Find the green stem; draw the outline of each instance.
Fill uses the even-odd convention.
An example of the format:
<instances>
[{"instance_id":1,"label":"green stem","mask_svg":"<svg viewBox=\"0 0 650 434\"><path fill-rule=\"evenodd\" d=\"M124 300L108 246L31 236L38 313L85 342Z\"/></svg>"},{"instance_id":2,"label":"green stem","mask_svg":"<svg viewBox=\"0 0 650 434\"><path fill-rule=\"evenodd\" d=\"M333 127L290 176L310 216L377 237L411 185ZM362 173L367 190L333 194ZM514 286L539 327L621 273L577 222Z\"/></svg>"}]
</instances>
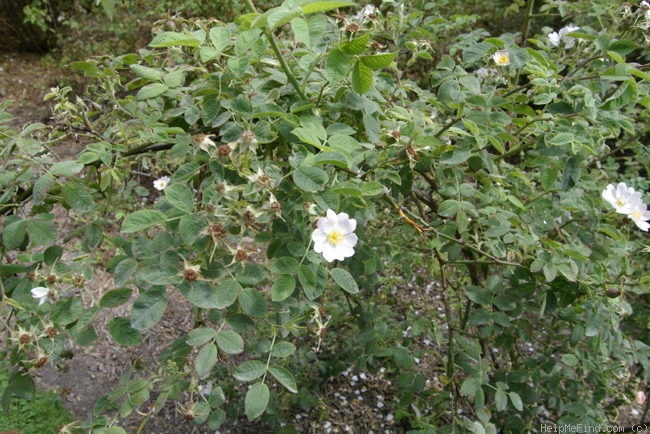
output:
<instances>
[{"instance_id":1,"label":"green stem","mask_svg":"<svg viewBox=\"0 0 650 434\"><path fill-rule=\"evenodd\" d=\"M530 27L531 17L533 16L533 12L535 0L528 0L527 5L527 9L523 24L522 35L523 40L522 42L522 46L525 47L527 46L527 42L528 34Z\"/></svg>"},{"instance_id":2,"label":"green stem","mask_svg":"<svg viewBox=\"0 0 650 434\"><path fill-rule=\"evenodd\" d=\"M307 98L298 81L291 71L285 59L282 54L273 34L270 29L264 28L263 32L269 41L273 51L280 64L283 71L300 97L307 102ZM251 13L258 13L252 0L247 0L246 5Z\"/></svg>"}]
</instances>

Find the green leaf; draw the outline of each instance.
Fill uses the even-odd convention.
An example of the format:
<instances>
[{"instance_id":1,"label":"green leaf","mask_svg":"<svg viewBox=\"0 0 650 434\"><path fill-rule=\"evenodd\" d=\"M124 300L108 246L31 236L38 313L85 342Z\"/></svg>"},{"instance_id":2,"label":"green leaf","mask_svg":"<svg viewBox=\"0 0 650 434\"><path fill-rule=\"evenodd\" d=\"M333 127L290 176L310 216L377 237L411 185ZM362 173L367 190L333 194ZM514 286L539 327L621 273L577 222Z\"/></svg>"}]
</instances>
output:
<instances>
[{"instance_id":1,"label":"green leaf","mask_svg":"<svg viewBox=\"0 0 650 434\"><path fill-rule=\"evenodd\" d=\"M204 229L207 223L204 217L196 214L185 214L179 221L179 227L178 225L179 232L184 243L191 246L201 235L202 230Z\"/></svg>"},{"instance_id":2,"label":"green leaf","mask_svg":"<svg viewBox=\"0 0 650 434\"><path fill-rule=\"evenodd\" d=\"M234 280L228 279L218 286L215 291L216 300L216 304L215 308L220 309L226 308L234 303L238 296L239 290L239 284Z\"/></svg>"},{"instance_id":3,"label":"green leaf","mask_svg":"<svg viewBox=\"0 0 650 434\"><path fill-rule=\"evenodd\" d=\"M298 268L299 264L297 260L293 257L285 256L286 257L281 257L274 260L268 268L273 272L279 274L291 274L295 273Z\"/></svg>"},{"instance_id":4,"label":"green leaf","mask_svg":"<svg viewBox=\"0 0 650 434\"><path fill-rule=\"evenodd\" d=\"M138 330L145 330L151 328L159 322L166 309L168 301L164 289L154 289L143 293L136 299L133 305L131 317L131 326Z\"/></svg>"},{"instance_id":5,"label":"green leaf","mask_svg":"<svg viewBox=\"0 0 650 434\"><path fill-rule=\"evenodd\" d=\"M364 65L373 70L378 70L386 67L390 65L396 57L396 53L381 53L383 54L368 55L364 56L360 56L360 60Z\"/></svg>"},{"instance_id":6,"label":"green leaf","mask_svg":"<svg viewBox=\"0 0 650 434\"><path fill-rule=\"evenodd\" d=\"M574 133L568 132L563 132L552 136L549 135L545 136L545 144L552 146L561 146L568 145L575 141L575 137Z\"/></svg>"},{"instance_id":7,"label":"green leaf","mask_svg":"<svg viewBox=\"0 0 650 434\"><path fill-rule=\"evenodd\" d=\"M206 327L200 327L194 329L189 332L186 339L186 343L191 346L200 346L205 344L217 336L217 331L214 329Z\"/></svg>"},{"instance_id":8,"label":"green leaf","mask_svg":"<svg viewBox=\"0 0 650 434\"><path fill-rule=\"evenodd\" d=\"M173 183L164 189L165 197L170 204L179 210L186 213L191 213L194 206L194 195L191 189L186 185L182 183Z\"/></svg>"},{"instance_id":9,"label":"green leaf","mask_svg":"<svg viewBox=\"0 0 650 434\"><path fill-rule=\"evenodd\" d=\"M515 409L519 411L523 411L523 403L521 398L520 395L513 391L508 393L511 402Z\"/></svg>"},{"instance_id":10,"label":"green leaf","mask_svg":"<svg viewBox=\"0 0 650 434\"><path fill-rule=\"evenodd\" d=\"M298 393L296 381L292 374L286 369L278 366L270 365L268 370L274 378L288 390L293 393Z\"/></svg>"},{"instance_id":11,"label":"green leaf","mask_svg":"<svg viewBox=\"0 0 650 434\"><path fill-rule=\"evenodd\" d=\"M358 55L362 53L367 47L370 41L370 35L371 34L367 33L357 38L343 43L339 46L346 54L353 55Z\"/></svg>"},{"instance_id":12,"label":"green leaf","mask_svg":"<svg viewBox=\"0 0 650 434\"><path fill-rule=\"evenodd\" d=\"M91 191L85 184L77 180L69 180L63 185L62 189L63 197L66 204L76 211L83 212L88 212L96 208Z\"/></svg>"},{"instance_id":13,"label":"green leaf","mask_svg":"<svg viewBox=\"0 0 650 434\"><path fill-rule=\"evenodd\" d=\"M149 44L150 47L156 48L160 48L176 46L198 47L201 45L201 41L197 39L195 35L188 33L173 32L167 31L168 32L163 32L155 36Z\"/></svg>"},{"instance_id":14,"label":"green leaf","mask_svg":"<svg viewBox=\"0 0 650 434\"><path fill-rule=\"evenodd\" d=\"M505 392L501 389L497 389L495 393L495 404L497 411L501 411L505 410L507 406L508 398Z\"/></svg>"},{"instance_id":15,"label":"green leaf","mask_svg":"<svg viewBox=\"0 0 650 434\"><path fill-rule=\"evenodd\" d=\"M329 177L325 171L319 168L306 166L300 166L294 170L292 176L294 181L299 188L304 191L313 193L322 190L327 182L329 181Z\"/></svg>"},{"instance_id":16,"label":"green leaf","mask_svg":"<svg viewBox=\"0 0 650 434\"><path fill-rule=\"evenodd\" d=\"M52 165L49 172L54 176L71 177L79 173L83 169L84 165L72 160L56 162Z\"/></svg>"},{"instance_id":17,"label":"green leaf","mask_svg":"<svg viewBox=\"0 0 650 434\"><path fill-rule=\"evenodd\" d=\"M335 47L327 56L325 62L325 72L329 80L335 84L337 83L347 76L353 61L353 57L347 54L341 49Z\"/></svg>"},{"instance_id":18,"label":"green leaf","mask_svg":"<svg viewBox=\"0 0 650 434\"><path fill-rule=\"evenodd\" d=\"M82 301L78 298L67 298L57 303L52 312L52 318L55 323L61 325L68 325L78 320L84 314L84 309Z\"/></svg>"},{"instance_id":19,"label":"green leaf","mask_svg":"<svg viewBox=\"0 0 650 434\"><path fill-rule=\"evenodd\" d=\"M94 63L85 61L76 61L70 63L70 67L76 70L81 72L85 75L92 78L100 78L105 77L103 73Z\"/></svg>"},{"instance_id":20,"label":"green leaf","mask_svg":"<svg viewBox=\"0 0 650 434\"><path fill-rule=\"evenodd\" d=\"M231 41L231 34L230 30L226 27L213 27L209 33L209 37L212 44L217 51L217 53L221 53L224 49L230 45Z\"/></svg>"},{"instance_id":21,"label":"green leaf","mask_svg":"<svg viewBox=\"0 0 650 434\"><path fill-rule=\"evenodd\" d=\"M55 224L51 221L33 219L27 221L27 233L31 242L35 245L46 245L53 244L56 240L57 228Z\"/></svg>"},{"instance_id":22,"label":"green leaf","mask_svg":"<svg viewBox=\"0 0 650 434\"><path fill-rule=\"evenodd\" d=\"M293 354L296 350L296 346L290 342L284 341L276 342L271 351L271 356L281 358L287 357Z\"/></svg>"},{"instance_id":23,"label":"green leaf","mask_svg":"<svg viewBox=\"0 0 650 434\"><path fill-rule=\"evenodd\" d=\"M224 352L228 354L238 354L243 352L244 348L244 342L242 338L239 334L234 331L230 330L221 330L217 332L216 339L218 347Z\"/></svg>"},{"instance_id":24,"label":"green leaf","mask_svg":"<svg viewBox=\"0 0 650 434\"><path fill-rule=\"evenodd\" d=\"M121 232L128 233L136 232L150 227L154 225L162 223L166 221L166 215L157 210L138 210L126 216L122 224Z\"/></svg>"},{"instance_id":25,"label":"green leaf","mask_svg":"<svg viewBox=\"0 0 650 434\"><path fill-rule=\"evenodd\" d=\"M254 317L259 318L265 315L267 310L266 301L259 291L253 288L245 288L243 291L239 292L238 297L239 304L245 314Z\"/></svg>"},{"instance_id":26,"label":"green leaf","mask_svg":"<svg viewBox=\"0 0 650 434\"><path fill-rule=\"evenodd\" d=\"M103 434L127 434L127 432L122 428L118 426L110 426L112 427L108 427L104 432L103 430Z\"/></svg>"},{"instance_id":27,"label":"green leaf","mask_svg":"<svg viewBox=\"0 0 650 434\"><path fill-rule=\"evenodd\" d=\"M568 366L573 367L577 366L579 363L579 359L573 354L565 354L562 358L562 362Z\"/></svg>"},{"instance_id":28,"label":"green leaf","mask_svg":"<svg viewBox=\"0 0 650 434\"><path fill-rule=\"evenodd\" d=\"M302 12L306 15L312 14L314 13L330 11L331 10L346 7L353 6L356 4L352 1L346 0L330 0L328 1L315 1L304 4L301 6Z\"/></svg>"},{"instance_id":29,"label":"green leaf","mask_svg":"<svg viewBox=\"0 0 650 434\"><path fill-rule=\"evenodd\" d=\"M55 184L55 180L53 175L48 172L39 177L34 183L32 191L32 201L33 205L41 205L43 202L45 197L49 192Z\"/></svg>"},{"instance_id":30,"label":"green leaf","mask_svg":"<svg viewBox=\"0 0 650 434\"><path fill-rule=\"evenodd\" d=\"M349 166L348 159L342 154L338 152L330 151L321 152L314 157L313 164L315 165L330 164L342 168L348 168Z\"/></svg>"},{"instance_id":31,"label":"green leaf","mask_svg":"<svg viewBox=\"0 0 650 434\"><path fill-rule=\"evenodd\" d=\"M343 289L347 292L351 294L355 294L359 293L359 289L357 284L355 280L351 274L345 269L341 268L334 268L330 270L330 274L335 282Z\"/></svg>"},{"instance_id":32,"label":"green leaf","mask_svg":"<svg viewBox=\"0 0 650 434\"><path fill-rule=\"evenodd\" d=\"M310 49L315 49L319 41L321 41L327 33L328 21L323 15L314 15L305 19L301 17L295 18L291 21L291 26L295 36L296 41L302 43Z\"/></svg>"},{"instance_id":33,"label":"green leaf","mask_svg":"<svg viewBox=\"0 0 650 434\"><path fill-rule=\"evenodd\" d=\"M152 68L137 64L131 64L130 67L131 69L137 76L145 78L151 81L158 81L162 79L162 74L163 74L161 70Z\"/></svg>"},{"instance_id":34,"label":"green leaf","mask_svg":"<svg viewBox=\"0 0 650 434\"><path fill-rule=\"evenodd\" d=\"M372 87L373 82L373 78L372 69L371 69L363 63L361 61L357 61L353 66L352 75L352 89L359 94L363 94L369 91Z\"/></svg>"},{"instance_id":35,"label":"green leaf","mask_svg":"<svg viewBox=\"0 0 650 434\"><path fill-rule=\"evenodd\" d=\"M250 360L242 363L235 368L233 372L233 377L238 380L247 382L252 381L262 376L266 371L266 364L260 361L256 360Z\"/></svg>"},{"instance_id":36,"label":"green leaf","mask_svg":"<svg viewBox=\"0 0 650 434\"><path fill-rule=\"evenodd\" d=\"M26 237L27 231L27 224L25 220L18 220L11 223L4 228L2 235L4 244L6 248L11 250L19 248L24 242Z\"/></svg>"},{"instance_id":37,"label":"green leaf","mask_svg":"<svg viewBox=\"0 0 650 434\"><path fill-rule=\"evenodd\" d=\"M194 305L200 308L209 309L221 308L224 302L220 297L218 291L208 281L198 280L180 286L182 294Z\"/></svg>"},{"instance_id":38,"label":"green leaf","mask_svg":"<svg viewBox=\"0 0 650 434\"><path fill-rule=\"evenodd\" d=\"M132 289L124 287L111 290L105 293L100 300L99 306L103 308L111 308L119 306L125 303L131 298L132 294Z\"/></svg>"},{"instance_id":39,"label":"green leaf","mask_svg":"<svg viewBox=\"0 0 650 434\"><path fill-rule=\"evenodd\" d=\"M124 317L115 317L109 324L108 329L111 336L119 345L128 346L135 346L141 344L142 340L141 332L131 327L130 320Z\"/></svg>"},{"instance_id":40,"label":"green leaf","mask_svg":"<svg viewBox=\"0 0 650 434\"><path fill-rule=\"evenodd\" d=\"M245 396L245 412L249 420L255 419L263 414L268 405L270 395L269 390L267 385L263 383L256 383L250 387Z\"/></svg>"},{"instance_id":41,"label":"green leaf","mask_svg":"<svg viewBox=\"0 0 650 434\"><path fill-rule=\"evenodd\" d=\"M295 279L292 275L284 274L279 276L274 282L271 289L271 293L272 301L277 302L283 301L287 298L294 292L296 285Z\"/></svg>"},{"instance_id":42,"label":"green leaf","mask_svg":"<svg viewBox=\"0 0 650 434\"><path fill-rule=\"evenodd\" d=\"M309 300L313 300L320 295L322 291L317 286L317 277L309 266L305 265L301 265L298 269L297 273L298 279L306 295Z\"/></svg>"},{"instance_id":43,"label":"green leaf","mask_svg":"<svg viewBox=\"0 0 650 434\"><path fill-rule=\"evenodd\" d=\"M469 397L475 396L477 392L481 387L481 380L476 377L471 377L464 380L461 386L460 394L464 396L471 396Z\"/></svg>"},{"instance_id":44,"label":"green leaf","mask_svg":"<svg viewBox=\"0 0 650 434\"><path fill-rule=\"evenodd\" d=\"M63 254L63 248L56 245L54 245L47 248L43 253L43 260L46 265L51 266L55 264L59 260Z\"/></svg>"},{"instance_id":45,"label":"green leaf","mask_svg":"<svg viewBox=\"0 0 650 434\"><path fill-rule=\"evenodd\" d=\"M139 89L136 96L137 100L145 100L154 98L166 92L170 88L166 84L160 83L152 83L146 85Z\"/></svg>"},{"instance_id":46,"label":"green leaf","mask_svg":"<svg viewBox=\"0 0 650 434\"><path fill-rule=\"evenodd\" d=\"M194 365L196 371L199 378L203 379L209 376L213 367L215 366L218 360L218 353L217 346L213 342L202 347L197 356L195 360Z\"/></svg>"}]
</instances>

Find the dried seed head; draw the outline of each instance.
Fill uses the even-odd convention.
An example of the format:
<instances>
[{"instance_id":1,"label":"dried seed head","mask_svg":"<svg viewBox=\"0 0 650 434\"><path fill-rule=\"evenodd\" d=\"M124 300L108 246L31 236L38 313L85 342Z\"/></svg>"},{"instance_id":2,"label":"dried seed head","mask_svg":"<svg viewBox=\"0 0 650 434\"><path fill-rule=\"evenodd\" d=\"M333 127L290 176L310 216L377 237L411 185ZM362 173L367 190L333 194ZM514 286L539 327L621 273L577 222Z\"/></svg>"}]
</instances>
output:
<instances>
[{"instance_id":1,"label":"dried seed head","mask_svg":"<svg viewBox=\"0 0 650 434\"><path fill-rule=\"evenodd\" d=\"M24 333L19 336L19 342L21 345L25 345L30 343L32 341L32 337L31 335L27 333Z\"/></svg>"},{"instance_id":2,"label":"dried seed head","mask_svg":"<svg viewBox=\"0 0 650 434\"><path fill-rule=\"evenodd\" d=\"M396 130L391 130L389 134L390 134L390 136L397 140L399 140L401 137L401 133L399 130L395 129Z\"/></svg>"},{"instance_id":3,"label":"dried seed head","mask_svg":"<svg viewBox=\"0 0 650 434\"><path fill-rule=\"evenodd\" d=\"M245 143L255 143L257 142L255 133L253 131L249 130L245 130L241 135L239 139L240 142Z\"/></svg>"},{"instance_id":4,"label":"dried seed head","mask_svg":"<svg viewBox=\"0 0 650 434\"><path fill-rule=\"evenodd\" d=\"M248 256L248 254L245 250L241 249L237 249L236 253L235 254L234 259L236 262L240 262L245 260Z\"/></svg>"},{"instance_id":5,"label":"dried seed head","mask_svg":"<svg viewBox=\"0 0 650 434\"><path fill-rule=\"evenodd\" d=\"M86 282L83 276L79 275L75 275L73 278L73 282L74 286L78 288L82 288L84 287Z\"/></svg>"},{"instance_id":6,"label":"dried seed head","mask_svg":"<svg viewBox=\"0 0 650 434\"><path fill-rule=\"evenodd\" d=\"M254 212L250 210L246 210L244 213L243 217L243 221L245 226L251 226L255 223L256 219L255 213Z\"/></svg>"},{"instance_id":7,"label":"dried seed head","mask_svg":"<svg viewBox=\"0 0 650 434\"><path fill-rule=\"evenodd\" d=\"M226 230L220 223L216 222L209 225L207 230L208 234L213 240L215 242L216 242L221 239L226 235Z\"/></svg>"},{"instance_id":8,"label":"dried seed head","mask_svg":"<svg viewBox=\"0 0 650 434\"><path fill-rule=\"evenodd\" d=\"M48 362L48 358L44 356L41 357L40 357L34 362L34 366L37 368L41 368L43 366Z\"/></svg>"},{"instance_id":9,"label":"dried seed head","mask_svg":"<svg viewBox=\"0 0 650 434\"><path fill-rule=\"evenodd\" d=\"M53 274L49 274L46 279L48 283L53 284L57 282L57 276Z\"/></svg>"},{"instance_id":10,"label":"dried seed head","mask_svg":"<svg viewBox=\"0 0 650 434\"><path fill-rule=\"evenodd\" d=\"M45 332L48 337L53 338L58 334L58 330L53 326L52 326L45 328Z\"/></svg>"},{"instance_id":11,"label":"dried seed head","mask_svg":"<svg viewBox=\"0 0 650 434\"><path fill-rule=\"evenodd\" d=\"M359 25L355 23L348 23L346 26L345 30L352 33L359 31Z\"/></svg>"},{"instance_id":12,"label":"dried seed head","mask_svg":"<svg viewBox=\"0 0 650 434\"><path fill-rule=\"evenodd\" d=\"M264 188L268 188L271 187L271 179L265 174L263 174L259 176L257 180L257 184Z\"/></svg>"},{"instance_id":13,"label":"dried seed head","mask_svg":"<svg viewBox=\"0 0 650 434\"><path fill-rule=\"evenodd\" d=\"M199 278L199 274L197 269L195 268L197 267L190 267L192 266L185 268L183 271L183 276L186 280L190 281L194 281L198 279Z\"/></svg>"},{"instance_id":14,"label":"dried seed head","mask_svg":"<svg viewBox=\"0 0 650 434\"><path fill-rule=\"evenodd\" d=\"M229 145L225 144L224 144L218 147L218 155L224 157L224 156L228 156L232 151L232 150Z\"/></svg>"},{"instance_id":15,"label":"dried seed head","mask_svg":"<svg viewBox=\"0 0 650 434\"><path fill-rule=\"evenodd\" d=\"M270 204L270 208L274 214L279 214L281 213L281 204L277 201L272 201Z\"/></svg>"}]
</instances>

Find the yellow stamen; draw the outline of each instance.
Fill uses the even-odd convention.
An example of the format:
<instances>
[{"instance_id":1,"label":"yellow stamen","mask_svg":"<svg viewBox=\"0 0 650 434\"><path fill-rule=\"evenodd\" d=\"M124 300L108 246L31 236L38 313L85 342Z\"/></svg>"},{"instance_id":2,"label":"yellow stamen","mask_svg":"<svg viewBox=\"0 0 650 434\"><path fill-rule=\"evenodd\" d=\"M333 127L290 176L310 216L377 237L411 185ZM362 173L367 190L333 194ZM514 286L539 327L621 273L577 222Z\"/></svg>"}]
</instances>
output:
<instances>
[{"instance_id":1,"label":"yellow stamen","mask_svg":"<svg viewBox=\"0 0 650 434\"><path fill-rule=\"evenodd\" d=\"M327 239L328 243L334 246L336 246L342 242L344 238L343 234L339 231L338 230L334 230L327 235Z\"/></svg>"}]
</instances>

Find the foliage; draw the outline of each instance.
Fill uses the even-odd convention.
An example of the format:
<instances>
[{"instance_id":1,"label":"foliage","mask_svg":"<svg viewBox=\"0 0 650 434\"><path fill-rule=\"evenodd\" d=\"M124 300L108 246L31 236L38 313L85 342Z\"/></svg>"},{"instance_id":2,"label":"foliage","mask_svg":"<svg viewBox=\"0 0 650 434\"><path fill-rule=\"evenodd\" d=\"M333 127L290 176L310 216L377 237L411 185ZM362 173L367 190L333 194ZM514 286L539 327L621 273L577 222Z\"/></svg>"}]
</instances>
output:
<instances>
[{"instance_id":1,"label":"foliage","mask_svg":"<svg viewBox=\"0 0 650 434\"><path fill-rule=\"evenodd\" d=\"M38 434L48 432L57 432L58 429L72 422L72 417L64 410L61 407L58 396L52 392L38 392L34 395L30 395L27 390L23 390L24 394L23 398L13 400L11 404L11 408L9 412L0 412L0 430L15 430L25 434ZM7 374L4 369L0 371L0 383L4 389L7 385Z\"/></svg>"},{"instance_id":2,"label":"foliage","mask_svg":"<svg viewBox=\"0 0 650 434\"><path fill-rule=\"evenodd\" d=\"M86 424L91 433L119 432L118 420L139 411L152 418L166 400L178 400L184 416L214 429L235 418L281 420L291 404L317 402L319 381L355 365L392 372L400 391L398 419L404 428L422 432L526 432L545 422L596 425L611 418L609 403L628 402L637 383L650 380L650 353L643 317L648 295L647 235L609 208L600 195L607 185L622 180L640 191L648 191L647 115L650 99L643 35L649 23L642 7L621 12L637 26L631 29L610 6L580 2L585 20L574 14L574 46L556 46L529 24L498 36L467 28L477 17L438 15L438 2L383 2L379 8L352 9L353 2L288 0L262 13L251 9L228 23L210 18L157 27L149 45L138 52L74 63L70 66L96 80L83 97L74 97L68 87L51 91L58 127L36 124L2 132L2 254L13 261L0 267L6 311L11 315L8 353L16 372L35 372L41 363L60 358L66 338L88 346L94 338L93 318L99 310L130 305L130 316L116 317L107 327L117 345L136 346L173 306L169 302L179 295L195 307L195 326L166 350L151 378L128 372L97 406L104 413ZM446 320L407 318L408 324L437 341L441 348L440 388L428 387L397 324L402 321L374 291L384 283L426 275L437 279ZM356 218L358 242L353 258L329 263L311 248L312 225L330 209ZM78 225L79 255L65 255L51 212L63 206ZM75 160L57 161L48 148L71 134L84 136L89 142ZM96 263L112 273L116 287L94 300L86 284ZM47 302L39 304L29 292L38 285L52 288ZM565 2L548 1L542 10L567 14ZM507 53L508 65L495 66L490 59L497 50ZM532 1L526 5L526 23L534 18Z\"/></svg>"}]
</instances>

